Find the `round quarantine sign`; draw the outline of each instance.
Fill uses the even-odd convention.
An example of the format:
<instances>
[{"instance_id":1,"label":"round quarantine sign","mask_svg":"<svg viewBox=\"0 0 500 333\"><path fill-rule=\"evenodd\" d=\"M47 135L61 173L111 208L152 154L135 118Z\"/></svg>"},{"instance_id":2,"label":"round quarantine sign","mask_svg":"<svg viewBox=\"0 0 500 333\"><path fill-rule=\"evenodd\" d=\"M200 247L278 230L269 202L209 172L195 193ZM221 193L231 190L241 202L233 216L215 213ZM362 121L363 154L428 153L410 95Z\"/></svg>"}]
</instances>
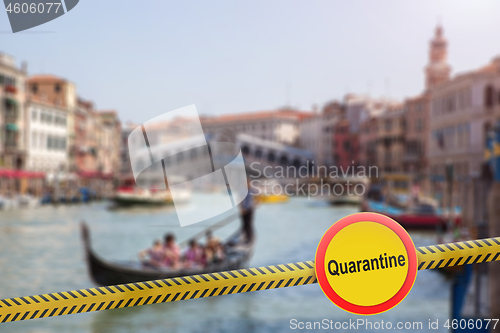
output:
<instances>
[{"instance_id":1,"label":"round quarantine sign","mask_svg":"<svg viewBox=\"0 0 500 333\"><path fill-rule=\"evenodd\" d=\"M389 217L374 213L358 213L343 218L330 227L321 240L316 253L315 267L317 279L322 290L331 301L348 312L366 315L376 314L389 310L401 302L410 291L415 281L417 270L417 256L415 247L410 237L404 228Z\"/></svg>"}]
</instances>

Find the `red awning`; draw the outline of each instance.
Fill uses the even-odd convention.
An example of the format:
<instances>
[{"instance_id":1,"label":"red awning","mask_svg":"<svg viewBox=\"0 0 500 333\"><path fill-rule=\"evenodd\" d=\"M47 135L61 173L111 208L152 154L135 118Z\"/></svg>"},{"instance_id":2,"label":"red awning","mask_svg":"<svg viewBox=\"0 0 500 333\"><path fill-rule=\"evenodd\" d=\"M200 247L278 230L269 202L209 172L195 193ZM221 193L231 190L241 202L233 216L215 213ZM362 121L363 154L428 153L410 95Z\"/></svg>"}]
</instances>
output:
<instances>
[{"instance_id":1,"label":"red awning","mask_svg":"<svg viewBox=\"0 0 500 333\"><path fill-rule=\"evenodd\" d=\"M45 178L45 173L41 172L35 172L19 170L5 169L0 169L0 178Z\"/></svg>"},{"instance_id":2,"label":"red awning","mask_svg":"<svg viewBox=\"0 0 500 333\"><path fill-rule=\"evenodd\" d=\"M105 173L97 171L79 171L77 173L80 178L90 178L107 179L111 179L113 178L113 174L111 173Z\"/></svg>"}]
</instances>

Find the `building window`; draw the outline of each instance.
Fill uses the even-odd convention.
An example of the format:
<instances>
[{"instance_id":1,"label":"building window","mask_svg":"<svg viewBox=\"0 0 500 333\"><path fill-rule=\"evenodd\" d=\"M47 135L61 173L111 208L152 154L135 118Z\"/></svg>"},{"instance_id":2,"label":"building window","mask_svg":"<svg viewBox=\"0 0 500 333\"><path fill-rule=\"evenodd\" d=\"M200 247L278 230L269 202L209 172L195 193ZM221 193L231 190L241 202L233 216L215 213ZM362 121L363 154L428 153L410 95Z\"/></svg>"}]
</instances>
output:
<instances>
[{"instance_id":1,"label":"building window","mask_svg":"<svg viewBox=\"0 0 500 333\"><path fill-rule=\"evenodd\" d=\"M32 116L32 121L36 121L37 119L38 114L37 110L33 109L31 114Z\"/></svg>"},{"instance_id":2,"label":"building window","mask_svg":"<svg viewBox=\"0 0 500 333\"><path fill-rule=\"evenodd\" d=\"M485 106L488 107L492 107L494 104L494 88L490 85L486 87L485 92Z\"/></svg>"},{"instance_id":3,"label":"building window","mask_svg":"<svg viewBox=\"0 0 500 333\"><path fill-rule=\"evenodd\" d=\"M54 91L57 93L59 93L61 91L61 87L60 84L56 84L54 87Z\"/></svg>"},{"instance_id":4,"label":"building window","mask_svg":"<svg viewBox=\"0 0 500 333\"><path fill-rule=\"evenodd\" d=\"M422 131L424 126L423 121L423 119L422 118L418 118L416 121L415 125L415 129L417 132L421 132Z\"/></svg>"},{"instance_id":5,"label":"building window","mask_svg":"<svg viewBox=\"0 0 500 333\"><path fill-rule=\"evenodd\" d=\"M36 95L38 92L38 86L37 84L33 84L32 83L31 88L32 93Z\"/></svg>"},{"instance_id":6,"label":"building window","mask_svg":"<svg viewBox=\"0 0 500 333\"><path fill-rule=\"evenodd\" d=\"M392 121L390 120L386 120L385 123L385 129L386 131L390 131L392 127Z\"/></svg>"}]
</instances>

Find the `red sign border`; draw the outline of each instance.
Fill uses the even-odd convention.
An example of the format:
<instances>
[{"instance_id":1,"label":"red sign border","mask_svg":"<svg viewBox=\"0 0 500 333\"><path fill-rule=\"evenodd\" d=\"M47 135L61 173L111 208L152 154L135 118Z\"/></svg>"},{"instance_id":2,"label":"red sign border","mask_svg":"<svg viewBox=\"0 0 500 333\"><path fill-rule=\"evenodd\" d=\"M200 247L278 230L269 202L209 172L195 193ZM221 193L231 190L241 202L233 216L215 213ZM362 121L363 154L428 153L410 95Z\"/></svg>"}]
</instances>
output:
<instances>
[{"instance_id":1,"label":"red sign border","mask_svg":"<svg viewBox=\"0 0 500 333\"><path fill-rule=\"evenodd\" d=\"M396 306L405 298L412 288L416 278L417 272L417 264L418 260L415 246L411 238L405 229L398 223L387 216L377 213L365 212L363 213L356 213L345 217L339 220L330 227L323 236L317 248L315 259L315 271L318 282L322 290L329 299L335 304L345 310L352 313L364 315L371 315L384 312ZM389 228L396 233L403 243L408 255L408 273L404 282L400 290L390 299L380 304L371 306L362 306L351 303L340 297L332 288L328 282L324 266L325 255L329 244L335 235L341 230L349 225L359 222L367 222L365 221L379 223Z\"/></svg>"}]
</instances>

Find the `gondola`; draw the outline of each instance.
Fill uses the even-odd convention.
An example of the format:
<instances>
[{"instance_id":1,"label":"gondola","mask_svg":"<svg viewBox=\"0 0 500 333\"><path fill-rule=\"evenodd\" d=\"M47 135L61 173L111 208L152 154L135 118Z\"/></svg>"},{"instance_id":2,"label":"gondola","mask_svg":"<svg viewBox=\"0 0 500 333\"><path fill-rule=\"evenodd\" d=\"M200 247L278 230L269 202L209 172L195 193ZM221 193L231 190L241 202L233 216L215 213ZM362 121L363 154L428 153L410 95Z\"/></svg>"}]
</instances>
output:
<instances>
[{"instance_id":1,"label":"gondola","mask_svg":"<svg viewBox=\"0 0 500 333\"><path fill-rule=\"evenodd\" d=\"M167 268L157 268L149 266L139 261L119 262L113 262L103 259L96 254L91 247L90 232L86 223L82 222L81 226L81 230L85 251L87 264L90 275L92 279L96 284L104 286L137 282L200 274L222 271L239 269L248 266L248 263L253 253L254 242L246 243L240 230L223 242L226 252L225 259L219 262L211 264L201 268L181 268L177 269Z\"/></svg>"}]
</instances>

